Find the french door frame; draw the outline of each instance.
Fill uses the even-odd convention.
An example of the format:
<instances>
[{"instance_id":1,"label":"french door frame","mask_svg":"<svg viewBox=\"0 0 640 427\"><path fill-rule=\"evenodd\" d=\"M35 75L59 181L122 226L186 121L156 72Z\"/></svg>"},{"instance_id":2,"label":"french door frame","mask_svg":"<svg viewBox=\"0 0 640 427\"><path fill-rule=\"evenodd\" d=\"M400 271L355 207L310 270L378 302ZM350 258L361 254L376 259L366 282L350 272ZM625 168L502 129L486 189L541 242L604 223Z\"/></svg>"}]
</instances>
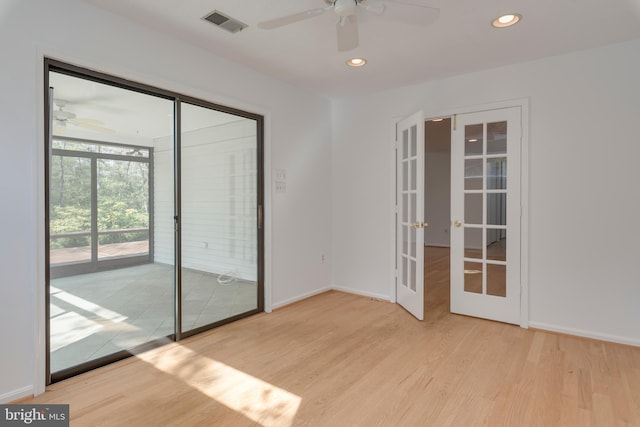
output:
<instances>
[{"instance_id":1,"label":"french door frame","mask_svg":"<svg viewBox=\"0 0 640 427\"><path fill-rule=\"evenodd\" d=\"M270 311L270 303L265 309L265 285L266 281L265 268L266 251L265 236L270 231L264 226L267 222L265 204L265 184L266 180L265 157L265 116L211 102L164 89L74 65L43 55L43 100L44 108L42 114L44 153L42 161L44 174L42 192L44 223L41 245L44 254L42 276L44 280L43 297L38 299L43 302L44 319L39 318L37 327L36 348L43 349L43 353L36 356L36 378L43 378L41 384L37 379L34 388L34 395L42 393L47 385L114 362L129 357L135 353L164 345L167 339L161 339L144 343L134 348L120 351L76 367L72 367L64 370L53 378L50 369L50 287L51 275L49 243L50 239L49 220L49 175L51 171L49 161L52 153L48 144L52 137L53 121L50 113L53 100L49 87L49 73L53 71L172 101L174 105L174 185L175 261L174 266L175 306L174 310L175 328L174 333L165 338L175 341L265 311ZM257 308L183 333L181 321L182 309L181 287L182 283L181 272L182 268L181 249L181 207L180 190L181 186L180 143L181 134L180 107L183 102L256 121L257 210L256 214L257 254Z\"/></svg>"},{"instance_id":2,"label":"french door frame","mask_svg":"<svg viewBox=\"0 0 640 427\"><path fill-rule=\"evenodd\" d=\"M529 97L464 107L436 109L429 107L423 107L425 120L430 120L436 118L449 117L453 119L454 115L502 109L512 107L521 107L521 141L520 176L521 211L520 259L521 263L520 272L520 320L519 327L528 328L529 324L529 198ZM391 190L389 195L390 217L389 227L391 239L389 243L390 250L389 255L390 264L389 281L389 293L391 302L397 302L396 297L396 256L397 239L396 222L396 180L397 176L396 165L396 123L404 118L398 116L391 119L389 127L390 131L389 139L390 161L390 186ZM426 295L429 288L425 288Z\"/></svg>"}]
</instances>

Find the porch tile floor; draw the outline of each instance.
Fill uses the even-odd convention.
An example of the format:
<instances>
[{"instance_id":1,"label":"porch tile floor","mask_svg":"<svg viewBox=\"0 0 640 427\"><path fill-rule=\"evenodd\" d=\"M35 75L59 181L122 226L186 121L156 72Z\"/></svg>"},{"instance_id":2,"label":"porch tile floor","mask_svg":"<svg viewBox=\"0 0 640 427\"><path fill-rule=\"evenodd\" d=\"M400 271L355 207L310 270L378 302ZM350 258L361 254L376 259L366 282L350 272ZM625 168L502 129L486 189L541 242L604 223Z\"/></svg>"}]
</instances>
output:
<instances>
[{"instance_id":1,"label":"porch tile floor","mask_svg":"<svg viewBox=\"0 0 640 427\"><path fill-rule=\"evenodd\" d=\"M173 308L174 284L174 266L162 264L148 264L134 267L51 280L50 295L51 373L170 335L174 332ZM257 283L238 279L227 285L219 284L216 275L183 268L183 330L187 331L238 314L257 308Z\"/></svg>"}]
</instances>

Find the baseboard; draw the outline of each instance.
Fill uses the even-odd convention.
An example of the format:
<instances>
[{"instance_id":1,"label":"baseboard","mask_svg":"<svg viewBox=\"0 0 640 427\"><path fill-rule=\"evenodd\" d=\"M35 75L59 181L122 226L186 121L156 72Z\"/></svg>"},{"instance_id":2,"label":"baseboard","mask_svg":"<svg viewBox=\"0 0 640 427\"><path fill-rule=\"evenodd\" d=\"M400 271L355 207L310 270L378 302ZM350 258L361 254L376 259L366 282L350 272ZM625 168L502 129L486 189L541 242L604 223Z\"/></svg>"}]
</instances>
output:
<instances>
[{"instance_id":1,"label":"baseboard","mask_svg":"<svg viewBox=\"0 0 640 427\"><path fill-rule=\"evenodd\" d=\"M627 337L599 333L580 329L570 328L540 322L530 321L529 324L529 328L533 328L548 331L588 338L604 341L640 347L640 340Z\"/></svg>"},{"instance_id":2,"label":"baseboard","mask_svg":"<svg viewBox=\"0 0 640 427\"><path fill-rule=\"evenodd\" d=\"M389 297L385 295L358 290L351 288L332 285L308 293L302 294L292 298L276 303L274 303L272 307L274 310L294 303L326 292L332 290L340 291L343 292L382 300L389 301Z\"/></svg>"},{"instance_id":3,"label":"baseboard","mask_svg":"<svg viewBox=\"0 0 640 427\"><path fill-rule=\"evenodd\" d=\"M0 395L0 404L4 404L11 403L23 398L33 396L33 386L27 386L20 389L16 390Z\"/></svg>"},{"instance_id":4,"label":"baseboard","mask_svg":"<svg viewBox=\"0 0 640 427\"><path fill-rule=\"evenodd\" d=\"M316 290L303 294L297 296L289 299L272 304L272 309L277 309L305 299L309 298L322 293L332 290L333 288L328 286L328 287L323 288Z\"/></svg>"},{"instance_id":5,"label":"baseboard","mask_svg":"<svg viewBox=\"0 0 640 427\"><path fill-rule=\"evenodd\" d=\"M378 299L386 301L391 301L388 295L379 294L370 292L363 291L347 287L338 286L334 284L331 289L347 293Z\"/></svg>"}]
</instances>

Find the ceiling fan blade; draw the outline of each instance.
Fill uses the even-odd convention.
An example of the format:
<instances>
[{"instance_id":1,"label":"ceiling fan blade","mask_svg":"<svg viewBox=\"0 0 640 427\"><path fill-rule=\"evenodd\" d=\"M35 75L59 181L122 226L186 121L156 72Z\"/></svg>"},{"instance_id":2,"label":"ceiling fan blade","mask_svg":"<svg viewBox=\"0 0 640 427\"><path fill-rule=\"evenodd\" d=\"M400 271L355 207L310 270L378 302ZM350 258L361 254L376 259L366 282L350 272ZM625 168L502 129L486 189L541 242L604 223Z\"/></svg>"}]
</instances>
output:
<instances>
[{"instance_id":1,"label":"ceiling fan blade","mask_svg":"<svg viewBox=\"0 0 640 427\"><path fill-rule=\"evenodd\" d=\"M417 0L386 0L390 5L384 9L383 17L390 20L420 26L427 26L433 23L439 18L440 12L438 8L428 6Z\"/></svg>"},{"instance_id":2,"label":"ceiling fan blade","mask_svg":"<svg viewBox=\"0 0 640 427\"><path fill-rule=\"evenodd\" d=\"M105 123L101 121L96 119L86 118L76 118L71 120L72 122L73 123L77 125L81 123L84 124L92 125L97 126L101 126Z\"/></svg>"},{"instance_id":3,"label":"ceiling fan blade","mask_svg":"<svg viewBox=\"0 0 640 427\"><path fill-rule=\"evenodd\" d=\"M326 9L324 8L315 8L306 11L293 14L258 23L258 27L264 29L272 29L280 27L297 22L312 18L320 15L324 13Z\"/></svg>"},{"instance_id":4,"label":"ceiling fan blade","mask_svg":"<svg viewBox=\"0 0 640 427\"><path fill-rule=\"evenodd\" d=\"M359 6L363 7L366 11L371 12L375 14L380 15L385 11L385 7L384 3L380 0L367 0L359 4Z\"/></svg>"},{"instance_id":5,"label":"ceiling fan blade","mask_svg":"<svg viewBox=\"0 0 640 427\"><path fill-rule=\"evenodd\" d=\"M114 134L116 131L112 129L101 126L97 124L92 123L94 119L83 119L77 120L78 119L68 121L73 125L77 127L102 133L107 134Z\"/></svg>"},{"instance_id":6,"label":"ceiling fan blade","mask_svg":"<svg viewBox=\"0 0 640 427\"><path fill-rule=\"evenodd\" d=\"M385 0L387 1L404 4L406 5L413 6L429 8L436 8L434 7L429 5L432 4L432 0Z\"/></svg>"},{"instance_id":7,"label":"ceiling fan blade","mask_svg":"<svg viewBox=\"0 0 640 427\"><path fill-rule=\"evenodd\" d=\"M356 15L352 15L347 17L342 17L337 24L337 37L338 51L343 52L355 49L359 44L358 25Z\"/></svg>"}]
</instances>

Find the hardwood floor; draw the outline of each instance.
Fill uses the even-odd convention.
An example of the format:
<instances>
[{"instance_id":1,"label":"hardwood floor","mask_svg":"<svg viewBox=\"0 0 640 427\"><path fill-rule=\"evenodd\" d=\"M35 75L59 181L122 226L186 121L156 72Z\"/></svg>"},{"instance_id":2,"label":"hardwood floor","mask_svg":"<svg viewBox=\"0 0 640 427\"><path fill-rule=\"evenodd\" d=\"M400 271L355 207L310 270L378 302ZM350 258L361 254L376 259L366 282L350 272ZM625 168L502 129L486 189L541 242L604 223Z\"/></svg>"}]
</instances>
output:
<instances>
[{"instance_id":1,"label":"hardwood floor","mask_svg":"<svg viewBox=\"0 0 640 427\"><path fill-rule=\"evenodd\" d=\"M22 402L70 404L72 426L385 426L640 426L640 348L524 329L511 325L449 314L448 250L427 250L426 320L420 323L396 304L334 291L328 292L267 314L261 314L51 386L44 395Z\"/></svg>"}]
</instances>

